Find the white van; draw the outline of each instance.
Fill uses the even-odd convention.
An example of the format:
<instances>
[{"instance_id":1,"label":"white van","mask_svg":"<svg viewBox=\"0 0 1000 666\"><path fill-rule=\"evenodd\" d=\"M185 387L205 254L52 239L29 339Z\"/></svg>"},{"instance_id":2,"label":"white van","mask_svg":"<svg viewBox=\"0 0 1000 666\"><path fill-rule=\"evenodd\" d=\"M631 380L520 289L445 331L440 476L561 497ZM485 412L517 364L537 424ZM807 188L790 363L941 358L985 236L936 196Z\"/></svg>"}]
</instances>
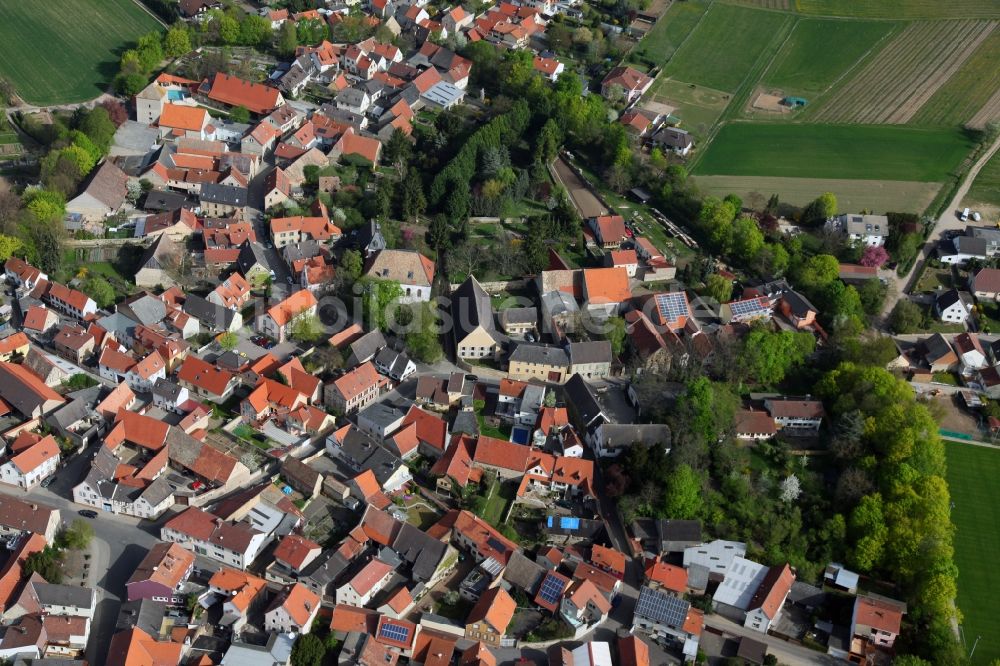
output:
<instances>
[{"instance_id":1,"label":"white van","mask_svg":"<svg viewBox=\"0 0 1000 666\"><path fill-rule=\"evenodd\" d=\"M960 218L963 222L968 220L970 212L970 210L967 206L963 211Z\"/></svg>"}]
</instances>

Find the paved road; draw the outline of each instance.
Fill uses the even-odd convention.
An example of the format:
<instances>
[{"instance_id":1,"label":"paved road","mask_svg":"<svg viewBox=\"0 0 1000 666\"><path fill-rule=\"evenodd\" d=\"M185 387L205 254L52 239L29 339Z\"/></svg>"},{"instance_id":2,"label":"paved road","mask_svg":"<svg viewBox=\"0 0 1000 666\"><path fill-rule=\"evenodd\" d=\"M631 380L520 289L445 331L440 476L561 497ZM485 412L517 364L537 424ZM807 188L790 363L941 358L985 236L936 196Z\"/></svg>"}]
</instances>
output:
<instances>
[{"instance_id":1,"label":"paved road","mask_svg":"<svg viewBox=\"0 0 1000 666\"><path fill-rule=\"evenodd\" d=\"M930 257L939 242L948 231L964 231L968 223L960 220L961 205L979 172L1000 148L1000 135L970 169L954 197L935 224L917 259L907 274L900 278L893 273L887 276L891 283L890 292L894 297L887 298L881 315L884 322L895 305L901 298L906 298L913 286L913 282L920 273L924 264Z\"/></svg>"},{"instance_id":2,"label":"paved road","mask_svg":"<svg viewBox=\"0 0 1000 666\"><path fill-rule=\"evenodd\" d=\"M97 518L90 521L95 531L91 569L98 592L98 605L86 653L87 661L92 664L106 664L107 650L114 630L121 601L125 593L125 582L145 555L150 547L158 542L158 528L148 521L100 512ZM68 523L77 517L77 513L82 507L72 502L72 487L84 477L91 461L86 454L74 456L57 474L56 480L47 488L37 487L27 492L28 497L60 509L63 521Z\"/></svg>"},{"instance_id":3,"label":"paved road","mask_svg":"<svg viewBox=\"0 0 1000 666\"><path fill-rule=\"evenodd\" d=\"M747 637L767 644L769 652L777 657L779 663L789 666L808 666L841 664L845 662L829 655L812 650L744 627L718 615L706 616L705 626L721 630L732 637Z\"/></svg>"}]
</instances>

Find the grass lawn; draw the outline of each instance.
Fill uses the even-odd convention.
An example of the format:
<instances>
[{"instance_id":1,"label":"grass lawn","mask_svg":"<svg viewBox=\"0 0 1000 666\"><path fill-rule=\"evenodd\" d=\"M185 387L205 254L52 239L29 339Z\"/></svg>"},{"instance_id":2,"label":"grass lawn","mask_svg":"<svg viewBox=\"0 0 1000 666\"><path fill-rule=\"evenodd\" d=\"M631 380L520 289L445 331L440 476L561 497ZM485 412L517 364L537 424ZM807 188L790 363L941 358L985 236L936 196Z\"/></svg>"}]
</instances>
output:
<instances>
[{"instance_id":1,"label":"grass lawn","mask_svg":"<svg viewBox=\"0 0 1000 666\"><path fill-rule=\"evenodd\" d=\"M1000 634L996 627L996 620L1000 613L1000 598L995 594L1000 588L1000 569L991 564L1000 548L1000 504L995 500L1000 491L1000 451L954 442L945 442L948 462L947 478L953 503L952 520L956 527L955 540L955 560L959 570L957 604L963 615L963 631L968 650L972 648L977 636L981 636L974 658L974 664L985 664L1000 657Z\"/></svg>"},{"instance_id":2,"label":"grass lawn","mask_svg":"<svg viewBox=\"0 0 1000 666\"><path fill-rule=\"evenodd\" d=\"M486 492L487 501L480 517L495 527L499 526L506 514L509 504L514 500L516 493L516 485L512 482L501 482L496 478L490 484Z\"/></svg>"},{"instance_id":3,"label":"grass lawn","mask_svg":"<svg viewBox=\"0 0 1000 666\"><path fill-rule=\"evenodd\" d=\"M789 38L783 45L763 80L766 85L779 88L786 94L808 97L826 90L893 29L897 24L887 21L867 22L826 19L804 18L796 24ZM831 48L831 44L836 44L836 48Z\"/></svg>"},{"instance_id":4,"label":"grass lawn","mask_svg":"<svg viewBox=\"0 0 1000 666\"><path fill-rule=\"evenodd\" d=\"M781 32L784 24L795 20L792 16L780 13L763 11L727 5L715 4L709 10L692 34L664 69L665 73L674 79L732 93L738 89L777 34Z\"/></svg>"},{"instance_id":5,"label":"grass lawn","mask_svg":"<svg viewBox=\"0 0 1000 666\"><path fill-rule=\"evenodd\" d=\"M1000 206L1000 151L998 151L983 168L977 176L967 195L969 201Z\"/></svg>"},{"instance_id":6,"label":"grass lawn","mask_svg":"<svg viewBox=\"0 0 1000 666\"><path fill-rule=\"evenodd\" d=\"M974 140L958 129L921 129L899 126L861 126L810 124L732 123L721 128L715 139L697 163L694 173L706 175L743 175L939 182L945 180L974 147Z\"/></svg>"},{"instance_id":7,"label":"grass lawn","mask_svg":"<svg viewBox=\"0 0 1000 666\"><path fill-rule=\"evenodd\" d=\"M1000 61L1000 31L993 31L950 78L937 90L912 119L911 124L918 125L960 125L969 120L981 109L1000 86L1000 69L997 65Z\"/></svg>"},{"instance_id":8,"label":"grass lawn","mask_svg":"<svg viewBox=\"0 0 1000 666\"><path fill-rule=\"evenodd\" d=\"M917 282L915 292L935 292L940 288L944 290L952 288L954 280L950 268L934 268L931 266L927 266Z\"/></svg>"},{"instance_id":9,"label":"grass lawn","mask_svg":"<svg viewBox=\"0 0 1000 666\"><path fill-rule=\"evenodd\" d=\"M666 78L661 76L656 82L652 90L652 100L676 107L674 114L681 119L683 128L692 133L697 140L707 135L717 122L731 100L731 94Z\"/></svg>"},{"instance_id":10,"label":"grass lawn","mask_svg":"<svg viewBox=\"0 0 1000 666\"><path fill-rule=\"evenodd\" d=\"M0 27L0 74L12 82L21 97L29 103L43 105L85 101L102 93L116 73L121 52L139 37L162 27L132 0L57 0L41 1L5 2Z\"/></svg>"},{"instance_id":11,"label":"grass lawn","mask_svg":"<svg viewBox=\"0 0 1000 666\"><path fill-rule=\"evenodd\" d=\"M703 0L688 0L684 2L674 2L666 12L630 54L629 59L633 62L659 66L669 60L703 17L709 5Z\"/></svg>"},{"instance_id":12,"label":"grass lawn","mask_svg":"<svg viewBox=\"0 0 1000 666\"><path fill-rule=\"evenodd\" d=\"M1000 0L950 0L946 3L935 0L837 0L793 0L795 7L800 13L830 16L841 16L888 19L947 18L1000 18Z\"/></svg>"}]
</instances>

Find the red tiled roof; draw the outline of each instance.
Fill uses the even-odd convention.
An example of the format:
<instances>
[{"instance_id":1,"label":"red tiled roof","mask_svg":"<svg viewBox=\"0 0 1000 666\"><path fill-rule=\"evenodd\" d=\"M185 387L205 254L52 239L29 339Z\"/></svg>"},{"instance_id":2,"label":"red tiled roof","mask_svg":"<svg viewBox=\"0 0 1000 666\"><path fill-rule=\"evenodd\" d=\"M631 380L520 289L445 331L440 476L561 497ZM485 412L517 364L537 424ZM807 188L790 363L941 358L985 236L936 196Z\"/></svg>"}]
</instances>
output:
<instances>
[{"instance_id":1,"label":"red tiled roof","mask_svg":"<svg viewBox=\"0 0 1000 666\"><path fill-rule=\"evenodd\" d=\"M629 299L632 295L627 272L624 268L589 268L583 270L583 277L585 288L585 295L588 301L595 304L608 303L620 303Z\"/></svg>"},{"instance_id":2,"label":"red tiled roof","mask_svg":"<svg viewBox=\"0 0 1000 666\"><path fill-rule=\"evenodd\" d=\"M195 356L190 356L185 359L178 372L178 379L200 388L214 395L219 396L223 395L230 382L234 379L234 375L228 371L217 367Z\"/></svg>"},{"instance_id":3,"label":"red tiled roof","mask_svg":"<svg viewBox=\"0 0 1000 666\"><path fill-rule=\"evenodd\" d=\"M261 114L268 113L278 106L280 94L278 90L261 84L249 82L220 72L216 74L208 94L208 98L233 106L243 106L253 113Z\"/></svg>"}]
</instances>

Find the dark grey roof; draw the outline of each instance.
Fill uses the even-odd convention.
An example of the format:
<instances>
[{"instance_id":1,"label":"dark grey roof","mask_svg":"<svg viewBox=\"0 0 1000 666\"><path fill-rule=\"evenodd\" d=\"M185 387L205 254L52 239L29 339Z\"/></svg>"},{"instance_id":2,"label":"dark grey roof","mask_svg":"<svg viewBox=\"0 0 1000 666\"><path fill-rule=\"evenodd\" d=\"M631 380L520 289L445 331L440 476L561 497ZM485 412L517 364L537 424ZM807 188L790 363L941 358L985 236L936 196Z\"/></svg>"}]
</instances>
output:
<instances>
[{"instance_id":1,"label":"dark grey roof","mask_svg":"<svg viewBox=\"0 0 1000 666\"><path fill-rule=\"evenodd\" d=\"M376 366L387 368L387 374L394 379L400 379L411 361L409 356L405 352L397 351L391 348L387 347L378 352L375 358Z\"/></svg>"},{"instance_id":2,"label":"dark grey roof","mask_svg":"<svg viewBox=\"0 0 1000 666\"><path fill-rule=\"evenodd\" d=\"M475 435L479 433L478 421L474 411L463 410L456 413L450 429L450 434L463 433L461 434Z\"/></svg>"},{"instance_id":3,"label":"dark grey roof","mask_svg":"<svg viewBox=\"0 0 1000 666\"><path fill-rule=\"evenodd\" d=\"M506 326L512 324L537 324L538 310L534 307L513 307L500 310L498 316L502 325Z\"/></svg>"},{"instance_id":4,"label":"dark grey roof","mask_svg":"<svg viewBox=\"0 0 1000 666\"><path fill-rule=\"evenodd\" d=\"M691 136L687 131L673 127L666 127L656 132L652 140L672 148L684 149L693 145L693 140Z\"/></svg>"},{"instance_id":5,"label":"dark grey roof","mask_svg":"<svg viewBox=\"0 0 1000 666\"><path fill-rule=\"evenodd\" d=\"M381 487L402 464L401 459L397 456L381 446L376 440L356 427L352 425L344 437L340 448L343 456L354 464L359 471L372 470Z\"/></svg>"},{"instance_id":6,"label":"dark grey roof","mask_svg":"<svg viewBox=\"0 0 1000 666\"><path fill-rule=\"evenodd\" d=\"M42 408L46 402L46 398L39 395L20 380L17 375L10 371L5 364L0 364L0 396L20 413L27 416Z\"/></svg>"},{"instance_id":7,"label":"dark grey roof","mask_svg":"<svg viewBox=\"0 0 1000 666\"><path fill-rule=\"evenodd\" d=\"M92 608L94 603L94 591L90 588L68 585L45 583L34 583L33 588L38 600L42 605L51 606L62 606L80 608Z\"/></svg>"},{"instance_id":8,"label":"dark grey roof","mask_svg":"<svg viewBox=\"0 0 1000 666\"><path fill-rule=\"evenodd\" d=\"M655 444L669 447L671 442L671 430L666 424L617 424L607 423L601 428L602 448L610 449L631 447L636 444L650 445Z\"/></svg>"},{"instance_id":9,"label":"dark grey roof","mask_svg":"<svg viewBox=\"0 0 1000 666\"><path fill-rule=\"evenodd\" d=\"M954 239L954 245L957 252L974 256L987 256L988 241L984 238L971 236L959 236Z\"/></svg>"},{"instance_id":10,"label":"dark grey roof","mask_svg":"<svg viewBox=\"0 0 1000 666\"><path fill-rule=\"evenodd\" d=\"M364 250L369 254L379 251L386 248L386 242L382 233L380 223L373 219L361 226L358 230L356 238L356 243L358 247Z\"/></svg>"},{"instance_id":11,"label":"dark grey roof","mask_svg":"<svg viewBox=\"0 0 1000 666\"><path fill-rule=\"evenodd\" d=\"M237 313L226 308L211 302L197 295L188 295L183 303L182 310L213 330L229 330Z\"/></svg>"},{"instance_id":12,"label":"dark grey roof","mask_svg":"<svg viewBox=\"0 0 1000 666\"><path fill-rule=\"evenodd\" d=\"M656 521L656 527L659 539L662 543L673 542L690 542L693 544L701 543L702 539L702 531L701 522L697 520L693 520L661 519Z\"/></svg>"},{"instance_id":13,"label":"dark grey roof","mask_svg":"<svg viewBox=\"0 0 1000 666\"><path fill-rule=\"evenodd\" d=\"M539 585L547 570L536 562L518 550L513 552L507 565L502 575L503 579L513 586L523 590L532 598L535 594Z\"/></svg>"},{"instance_id":14,"label":"dark grey roof","mask_svg":"<svg viewBox=\"0 0 1000 666\"><path fill-rule=\"evenodd\" d=\"M167 479L167 475L161 475L143 489L140 496L148 502L152 506L157 506L169 498L173 493L173 489Z\"/></svg>"},{"instance_id":15,"label":"dark grey roof","mask_svg":"<svg viewBox=\"0 0 1000 666\"><path fill-rule=\"evenodd\" d=\"M128 317L141 324L147 325L151 325L161 321L166 315L166 306L164 302L148 294L143 294L131 300L116 307L116 311Z\"/></svg>"},{"instance_id":16,"label":"dark grey roof","mask_svg":"<svg viewBox=\"0 0 1000 666\"><path fill-rule=\"evenodd\" d=\"M421 582L427 582L432 577L445 554L448 548L447 544L426 534L418 528L408 523L404 523L400 528L392 545L393 550L405 561L411 566L411 575L414 580Z\"/></svg>"},{"instance_id":17,"label":"dark grey roof","mask_svg":"<svg viewBox=\"0 0 1000 666\"><path fill-rule=\"evenodd\" d=\"M609 421L589 384L579 375L579 374L575 374L563 385L567 403L570 407L570 411L576 419L576 424L579 429L586 430L599 423Z\"/></svg>"},{"instance_id":18,"label":"dark grey roof","mask_svg":"<svg viewBox=\"0 0 1000 666\"><path fill-rule=\"evenodd\" d=\"M320 254L320 244L314 240L306 240L301 242L287 245L281 250L284 260L290 264L294 261L310 259Z\"/></svg>"},{"instance_id":19,"label":"dark grey roof","mask_svg":"<svg viewBox=\"0 0 1000 666\"><path fill-rule=\"evenodd\" d=\"M928 361L932 362L954 353L954 351L951 346L941 333L936 333L922 342L926 352L924 356Z\"/></svg>"},{"instance_id":20,"label":"dark grey roof","mask_svg":"<svg viewBox=\"0 0 1000 666\"><path fill-rule=\"evenodd\" d=\"M583 342L576 342L570 343L568 351L571 364L583 364L606 363L610 364L612 360L612 351L610 342L606 341L587 341Z\"/></svg>"},{"instance_id":21,"label":"dark grey roof","mask_svg":"<svg viewBox=\"0 0 1000 666\"><path fill-rule=\"evenodd\" d=\"M936 302L937 307L942 310L952 306L957 303L962 302L967 306L972 302L970 297L966 292L962 292L955 289L951 289L938 295Z\"/></svg>"},{"instance_id":22,"label":"dark grey roof","mask_svg":"<svg viewBox=\"0 0 1000 666\"><path fill-rule=\"evenodd\" d=\"M235 186L215 184L216 183L203 183L200 191L199 198L202 203L214 203L231 206L242 207L247 205L248 193L247 188Z\"/></svg>"},{"instance_id":23,"label":"dark grey roof","mask_svg":"<svg viewBox=\"0 0 1000 666\"><path fill-rule=\"evenodd\" d=\"M339 551L327 551L312 561L300 575L300 580L319 590L322 594L326 594L330 585L336 582L350 567L350 563Z\"/></svg>"},{"instance_id":24,"label":"dark grey roof","mask_svg":"<svg viewBox=\"0 0 1000 666\"><path fill-rule=\"evenodd\" d=\"M374 423L383 428L397 422L405 417L405 412L390 403L382 402L376 402L366 407L359 412L358 416L359 420L363 417L367 421Z\"/></svg>"},{"instance_id":25,"label":"dark grey roof","mask_svg":"<svg viewBox=\"0 0 1000 666\"><path fill-rule=\"evenodd\" d=\"M358 365L374 358L377 352L386 347L387 343L380 329L375 329L363 335L349 345L350 353L348 360L349 365Z\"/></svg>"},{"instance_id":26,"label":"dark grey roof","mask_svg":"<svg viewBox=\"0 0 1000 666\"><path fill-rule=\"evenodd\" d=\"M569 357L565 350L559 347L530 344L519 344L510 355L510 362L520 362L532 364L564 367L568 365L569 361Z\"/></svg>"},{"instance_id":27,"label":"dark grey roof","mask_svg":"<svg viewBox=\"0 0 1000 666\"><path fill-rule=\"evenodd\" d=\"M273 270L271 258L262 244L258 242L245 241L240 248L240 252L238 256L237 263L240 272L245 276L252 267L258 264L268 270Z\"/></svg>"},{"instance_id":28,"label":"dark grey roof","mask_svg":"<svg viewBox=\"0 0 1000 666\"><path fill-rule=\"evenodd\" d=\"M495 329L491 300L474 276L470 276L451 294L451 312L455 329L455 339L457 343L478 327L482 326L486 331L493 333Z\"/></svg>"},{"instance_id":29,"label":"dark grey roof","mask_svg":"<svg viewBox=\"0 0 1000 666\"><path fill-rule=\"evenodd\" d=\"M811 302L798 292L790 290L782 294L782 298L789 307L792 313L798 317L805 317L810 310L815 313L819 312L817 308L811 304Z\"/></svg>"},{"instance_id":30,"label":"dark grey roof","mask_svg":"<svg viewBox=\"0 0 1000 666\"><path fill-rule=\"evenodd\" d=\"M162 623L167 609L166 603L149 599L139 599L122 604L117 620L116 631L124 631L134 627L142 630L152 636L158 636L160 632Z\"/></svg>"},{"instance_id":31,"label":"dark grey roof","mask_svg":"<svg viewBox=\"0 0 1000 666\"><path fill-rule=\"evenodd\" d=\"M286 457L282 462L281 469L281 475L292 487L300 492L311 494L315 491L316 483L322 475L319 472L300 460L290 457Z\"/></svg>"},{"instance_id":32,"label":"dark grey roof","mask_svg":"<svg viewBox=\"0 0 1000 666\"><path fill-rule=\"evenodd\" d=\"M180 394L181 387L173 381L163 378L158 378L153 386L153 391L154 396L158 396L175 403Z\"/></svg>"},{"instance_id":33,"label":"dark grey roof","mask_svg":"<svg viewBox=\"0 0 1000 666\"><path fill-rule=\"evenodd\" d=\"M741 659L746 663L759 665L764 663L764 659L767 654L768 646L764 643L744 636L739 639L736 656Z\"/></svg>"}]
</instances>

